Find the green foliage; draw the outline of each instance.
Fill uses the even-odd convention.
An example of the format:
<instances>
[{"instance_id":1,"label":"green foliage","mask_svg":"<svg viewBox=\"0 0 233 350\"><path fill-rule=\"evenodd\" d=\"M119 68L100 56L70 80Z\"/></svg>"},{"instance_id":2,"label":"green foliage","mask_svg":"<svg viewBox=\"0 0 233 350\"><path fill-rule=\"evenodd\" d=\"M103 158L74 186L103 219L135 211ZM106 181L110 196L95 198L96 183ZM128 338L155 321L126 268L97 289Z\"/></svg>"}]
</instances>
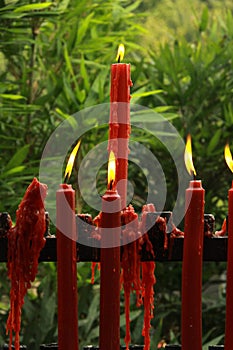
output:
<instances>
[{"instance_id":1,"label":"green foliage","mask_svg":"<svg viewBox=\"0 0 233 350\"><path fill-rule=\"evenodd\" d=\"M205 8L200 19L198 29L192 28L194 38L191 42L179 36L172 45L166 44L160 46L159 51L151 51L151 60L144 72L148 78L148 90L160 89L164 92L149 99L142 99L141 103L153 107L157 105L173 106L172 111L179 115L172 122L184 139L189 132L193 139L193 152L194 162L198 175L202 179L206 193L205 211L215 214L219 228L227 212L227 193L231 180L231 173L226 167L223 155L224 147L230 138L232 131L232 90L233 86L232 59L233 48L232 43L233 34L232 27L233 19L231 11L227 11L223 19L219 18L217 22L210 20L207 8ZM159 152L157 144L152 148L154 152ZM172 172L167 178L172 178ZM165 172L168 167L164 164ZM170 193L175 193L171 188ZM171 201L168 207L172 207Z\"/></svg>"},{"instance_id":2,"label":"green foliage","mask_svg":"<svg viewBox=\"0 0 233 350\"><path fill-rule=\"evenodd\" d=\"M132 11L140 4L131 5L126 2L123 7L120 2L91 2L70 0L58 3L52 2L30 4L26 1L17 1L7 4L3 2L0 8L0 37L1 41L0 54L1 65L0 74L0 104L1 110L0 129L2 134L1 151L0 185L6 201L0 204L0 210L14 211L21 198L26 185L32 177L38 175L38 166L42 152L48 138L59 123L70 115L88 106L109 101L109 63L115 61L115 55L118 44L122 41L127 45L128 57L133 49L141 50L140 46L134 43L134 35L140 34L144 30L134 20ZM17 162L13 164L16 158Z\"/></svg>"}]
</instances>

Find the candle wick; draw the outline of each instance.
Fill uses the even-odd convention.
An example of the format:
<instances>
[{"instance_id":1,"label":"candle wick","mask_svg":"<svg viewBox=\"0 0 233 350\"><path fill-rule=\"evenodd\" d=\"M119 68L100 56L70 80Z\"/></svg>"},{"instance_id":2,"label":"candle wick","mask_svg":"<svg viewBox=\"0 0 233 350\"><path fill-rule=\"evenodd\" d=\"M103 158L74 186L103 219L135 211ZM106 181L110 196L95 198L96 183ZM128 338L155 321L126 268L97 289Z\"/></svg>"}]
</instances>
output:
<instances>
[{"instance_id":1,"label":"candle wick","mask_svg":"<svg viewBox=\"0 0 233 350\"><path fill-rule=\"evenodd\" d=\"M110 182L109 186L109 190L112 190L113 189L113 185L114 181L113 178Z\"/></svg>"},{"instance_id":2,"label":"candle wick","mask_svg":"<svg viewBox=\"0 0 233 350\"><path fill-rule=\"evenodd\" d=\"M193 174L193 178L195 182L197 176L195 175L197 174Z\"/></svg>"},{"instance_id":3,"label":"candle wick","mask_svg":"<svg viewBox=\"0 0 233 350\"><path fill-rule=\"evenodd\" d=\"M66 185L69 179L69 177L68 173L67 173L64 178L64 182Z\"/></svg>"},{"instance_id":4,"label":"candle wick","mask_svg":"<svg viewBox=\"0 0 233 350\"><path fill-rule=\"evenodd\" d=\"M121 58L119 54L118 58L117 63L120 63L121 62Z\"/></svg>"}]
</instances>

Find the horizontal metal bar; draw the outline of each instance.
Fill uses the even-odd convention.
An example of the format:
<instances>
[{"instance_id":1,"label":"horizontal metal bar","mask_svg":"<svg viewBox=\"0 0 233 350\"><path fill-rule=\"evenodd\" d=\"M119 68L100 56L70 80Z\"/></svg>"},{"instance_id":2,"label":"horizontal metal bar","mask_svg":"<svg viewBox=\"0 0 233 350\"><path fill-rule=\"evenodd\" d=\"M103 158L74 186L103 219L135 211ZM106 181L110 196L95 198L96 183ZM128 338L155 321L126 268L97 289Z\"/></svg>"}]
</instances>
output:
<instances>
[{"instance_id":1,"label":"horizontal metal bar","mask_svg":"<svg viewBox=\"0 0 233 350\"><path fill-rule=\"evenodd\" d=\"M178 238L170 239L168 235L168 249L164 250L163 244L159 245L153 246L155 254L155 258L154 259L146 249L142 249L141 254L141 261L148 261L152 260L164 262L167 261L182 261L183 249L183 238ZM206 237L204 238L204 242L203 261L227 261L227 236L215 238L215 237L208 238ZM87 246L77 243L77 261L89 261L98 262L100 259L100 248L96 248ZM48 262L57 260L56 251L56 237L47 237L45 245L41 252L40 256L39 261L43 261ZM0 238L0 262L7 262L7 238L3 237L4 238Z\"/></svg>"}]
</instances>

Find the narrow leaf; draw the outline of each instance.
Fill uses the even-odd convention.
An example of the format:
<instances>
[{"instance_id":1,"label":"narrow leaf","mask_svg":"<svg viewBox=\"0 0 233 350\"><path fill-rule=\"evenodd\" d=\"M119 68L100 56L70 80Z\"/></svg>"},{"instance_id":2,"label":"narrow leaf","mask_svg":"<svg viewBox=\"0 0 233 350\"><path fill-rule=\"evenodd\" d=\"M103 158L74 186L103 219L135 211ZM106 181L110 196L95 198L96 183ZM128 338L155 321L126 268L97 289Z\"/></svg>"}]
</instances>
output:
<instances>
[{"instance_id":1,"label":"narrow leaf","mask_svg":"<svg viewBox=\"0 0 233 350\"><path fill-rule=\"evenodd\" d=\"M219 129L215 131L214 135L211 139L207 148L207 154L210 155L214 151L218 144L220 139L221 133L222 135L222 131L223 130Z\"/></svg>"},{"instance_id":2,"label":"narrow leaf","mask_svg":"<svg viewBox=\"0 0 233 350\"><path fill-rule=\"evenodd\" d=\"M87 91L89 91L90 87L90 85L88 75L86 70L85 63L84 55L82 53L80 65L80 69L81 75L84 81L84 85Z\"/></svg>"},{"instance_id":3,"label":"narrow leaf","mask_svg":"<svg viewBox=\"0 0 233 350\"><path fill-rule=\"evenodd\" d=\"M95 13L93 13L89 14L83 21L80 21L78 32L78 36L77 40L79 44L80 43L84 37L86 33L89 26L89 24L94 14Z\"/></svg>"},{"instance_id":4,"label":"narrow leaf","mask_svg":"<svg viewBox=\"0 0 233 350\"><path fill-rule=\"evenodd\" d=\"M48 2L46 3L32 4L21 6L15 9L14 12L25 12L29 11L42 10L51 6L52 4L52 2Z\"/></svg>"},{"instance_id":5,"label":"narrow leaf","mask_svg":"<svg viewBox=\"0 0 233 350\"><path fill-rule=\"evenodd\" d=\"M12 175L17 173L21 173L25 168L25 166L19 166L12 168L5 172L1 175L1 178L8 177L6 176Z\"/></svg>"},{"instance_id":6,"label":"narrow leaf","mask_svg":"<svg viewBox=\"0 0 233 350\"><path fill-rule=\"evenodd\" d=\"M206 30L208 23L208 9L207 7L205 8L204 9L202 13L201 20L199 28L199 31L202 32Z\"/></svg>"},{"instance_id":7,"label":"narrow leaf","mask_svg":"<svg viewBox=\"0 0 233 350\"><path fill-rule=\"evenodd\" d=\"M0 97L5 99L14 100L26 99L26 97L20 95L6 94L0 94Z\"/></svg>"},{"instance_id":8,"label":"narrow leaf","mask_svg":"<svg viewBox=\"0 0 233 350\"><path fill-rule=\"evenodd\" d=\"M23 162L26 158L28 154L30 145L26 145L24 146L18 150L17 151L13 156L8 163L5 168L5 170L7 170L15 168L23 163Z\"/></svg>"},{"instance_id":9,"label":"narrow leaf","mask_svg":"<svg viewBox=\"0 0 233 350\"><path fill-rule=\"evenodd\" d=\"M132 94L131 98L133 99L134 98L142 97L146 97L151 95L158 94L164 91L162 90L154 90L152 91L137 93Z\"/></svg>"}]
</instances>

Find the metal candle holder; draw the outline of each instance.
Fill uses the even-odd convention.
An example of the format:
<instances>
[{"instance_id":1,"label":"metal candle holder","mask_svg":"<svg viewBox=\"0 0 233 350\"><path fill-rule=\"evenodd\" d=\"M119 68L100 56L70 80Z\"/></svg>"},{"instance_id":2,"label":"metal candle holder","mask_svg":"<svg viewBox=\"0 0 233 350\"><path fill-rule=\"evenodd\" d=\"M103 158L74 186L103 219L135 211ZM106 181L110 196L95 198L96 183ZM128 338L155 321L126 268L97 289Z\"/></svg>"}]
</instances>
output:
<instances>
[{"instance_id":1,"label":"metal candle holder","mask_svg":"<svg viewBox=\"0 0 233 350\"><path fill-rule=\"evenodd\" d=\"M148 261L153 260L162 262L165 261L182 261L183 255L183 237L170 239L169 226L167 229L168 249L164 251L164 237L156 227L156 223L151 226L151 220L155 220L159 213L149 213L147 216L148 224L151 227L148 233L150 239L155 253L154 259L149 252L142 248L141 257L141 261ZM215 237L204 237L204 242L203 261L227 261L227 236L219 237ZM100 262L100 248L84 245L77 242L77 261L83 262L87 261ZM57 260L56 251L56 237L48 235L49 226L45 235L46 239L46 243L40 254L39 261L48 262ZM0 235L0 262L7 262L7 238ZM214 228L214 220L212 214L206 214L205 217L206 227L208 227L208 232ZM88 233L83 231L85 226L82 227L82 225L78 219L79 224L78 231L80 235ZM161 216L166 215L171 215L171 212L161 213ZM171 245L171 240L172 242L172 248Z\"/></svg>"},{"instance_id":2,"label":"metal candle holder","mask_svg":"<svg viewBox=\"0 0 233 350\"><path fill-rule=\"evenodd\" d=\"M152 260L159 261L182 261L183 255L183 237L173 238L170 237L173 225L172 220L172 212L147 213L148 236L153 246L155 257L152 257L151 254L142 247L141 256L141 261L148 261ZM227 236L219 237L213 237L215 221L213 214L205 214L204 221L204 229L205 233L204 242L203 261L227 261ZM49 218L47 212L46 217L46 243L40 254L39 261L49 262L57 260L56 251L56 237L50 235L49 230ZM100 262L100 248L84 245L77 242L77 262L82 261L87 261ZM0 213L0 262L7 262L7 237L3 234L9 227L9 213ZM88 233L87 225L82 225L82 221L91 225L92 219L90 215L86 214L77 215L82 220L77 220L77 227L79 235L84 235L88 241L94 239L90 236L91 228ZM167 223L167 249L164 248L164 233L161 232L156 224L156 220L160 216L165 218ZM58 350L58 343L52 343L50 344L40 344L40 350ZM181 345L166 345L165 350L181 350ZM211 345L208 350L224 350L224 345ZM144 345L130 345L130 350L143 350ZM91 345L83 347L83 350L99 350L98 346ZM7 350L9 345L3 345L0 350ZM20 349L27 349L26 345L21 345ZM126 346L121 346L120 349L125 350ZM124 247L120 248L123 252ZM14 349L13 344L11 349Z\"/></svg>"}]
</instances>

